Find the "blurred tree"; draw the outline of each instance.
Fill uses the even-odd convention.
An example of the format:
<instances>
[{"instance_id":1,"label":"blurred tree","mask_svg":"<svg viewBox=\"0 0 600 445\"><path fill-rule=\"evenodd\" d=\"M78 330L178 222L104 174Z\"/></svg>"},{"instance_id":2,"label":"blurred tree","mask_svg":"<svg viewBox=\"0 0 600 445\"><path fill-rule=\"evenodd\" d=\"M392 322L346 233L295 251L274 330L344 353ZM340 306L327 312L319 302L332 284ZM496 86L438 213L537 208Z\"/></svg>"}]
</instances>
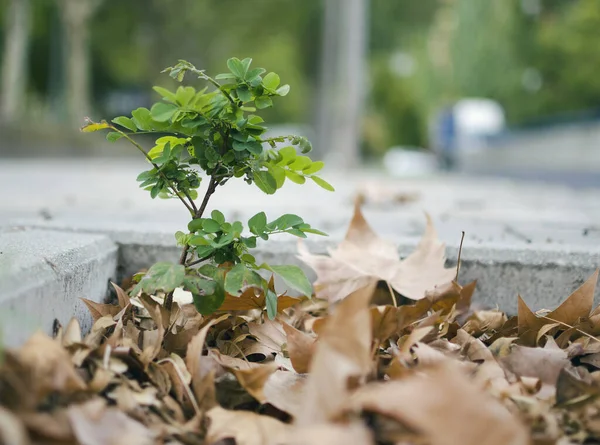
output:
<instances>
[{"instance_id":1,"label":"blurred tree","mask_svg":"<svg viewBox=\"0 0 600 445\"><path fill-rule=\"evenodd\" d=\"M75 127L79 127L83 117L90 113L91 109L90 96L90 61L89 40L90 20L103 0L57 0L63 29L63 52L66 68L64 90L68 119Z\"/></svg>"},{"instance_id":2,"label":"blurred tree","mask_svg":"<svg viewBox=\"0 0 600 445\"><path fill-rule=\"evenodd\" d=\"M30 24L30 5L29 0L9 0L5 17L5 25L4 48L2 58L2 79L0 93L0 120L5 122L13 123L19 120L25 102L27 81L27 59Z\"/></svg>"},{"instance_id":3,"label":"blurred tree","mask_svg":"<svg viewBox=\"0 0 600 445\"><path fill-rule=\"evenodd\" d=\"M370 76L367 108L363 128L365 152L370 155L380 155L393 145L419 147L426 143L425 128L421 120L417 95L413 92L417 70L417 61L412 51L415 46L415 41L428 27L438 7L438 0L423 0L416 2L412 0L371 0L369 48L370 56Z\"/></svg>"},{"instance_id":4,"label":"blurred tree","mask_svg":"<svg viewBox=\"0 0 600 445\"><path fill-rule=\"evenodd\" d=\"M319 51L321 1L265 0L254 2L241 2L234 0L180 0L176 2L161 0L105 0L92 24L92 41L94 57L95 93L104 97L108 91L135 86L144 88L157 83L168 86L170 80L159 72L167 66L173 65L180 57L208 70L220 72L226 69L222 61L229 57L253 57L256 66L266 66L280 74L282 79L293 86L289 100L275 111L269 110L266 117L274 122L309 122L313 111L309 105L312 101L311 92L316 81L318 58L314 56Z\"/></svg>"},{"instance_id":5,"label":"blurred tree","mask_svg":"<svg viewBox=\"0 0 600 445\"><path fill-rule=\"evenodd\" d=\"M600 77L598 70L600 63L600 2L596 0L579 0L570 2L563 2L551 10L543 12L540 18L537 35L537 44L539 49L534 60L540 75L540 85L537 109L532 110L535 115L555 113L600 107Z\"/></svg>"}]
</instances>

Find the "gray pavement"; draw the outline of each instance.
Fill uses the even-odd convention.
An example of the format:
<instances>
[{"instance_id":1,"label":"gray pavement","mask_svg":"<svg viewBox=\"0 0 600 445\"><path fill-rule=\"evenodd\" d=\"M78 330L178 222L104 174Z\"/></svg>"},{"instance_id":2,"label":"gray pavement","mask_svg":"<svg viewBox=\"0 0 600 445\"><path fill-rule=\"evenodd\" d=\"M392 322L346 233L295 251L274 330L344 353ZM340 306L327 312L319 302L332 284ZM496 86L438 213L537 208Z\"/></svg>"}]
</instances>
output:
<instances>
[{"instance_id":1,"label":"gray pavement","mask_svg":"<svg viewBox=\"0 0 600 445\"><path fill-rule=\"evenodd\" d=\"M352 204L357 192L365 198L364 213L374 229L384 237L398 242L401 255L408 253L416 244L425 224L424 211L431 214L440 236L447 244L449 263L455 261L462 230L466 232L461 280L479 279L476 298L485 306L497 306L514 312L517 292L536 308L555 306L600 265L600 193L593 189L573 190L562 186L528 183L506 179L488 179L448 176L438 176L398 180L386 177L375 171L345 173L324 170L323 176L337 188L336 193L327 192L310 183L303 186L288 184L274 196L268 196L241 181L231 182L217 192L207 209L220 208L228 218L244 220L264 209L270 219L285 213L297 213L314 226L330 233L326 239L315 237L309 241L312 251L321 252L342 239L352 212ZM79 286L76 294L92 293L91 297L98 298L102 280L112 274L121 277L160 260L176 259L178 255L172 235L176 230L184 230L189 216L178 201L151 200L147 193L137 187L135 176L148 165L143 161L100 159L61 160L0 160L0 227L4 227L0 245L11 243L13 253L22 261L30 254L13 239L20 233L34 233L30 246L41 259L55 247L34 241L40 238L68 246L67 239L84 242L90 234L100 234L107 256L90 253L106 266L102 274L97 274L94 290ZM259 245L259 255L276 263L297 262L295 239L282 237L269 244ZM0 288L5 293L23 278L12 269L0 277ZM65 313L72 308L66 304Z\"/></svg>"}]
</instances>

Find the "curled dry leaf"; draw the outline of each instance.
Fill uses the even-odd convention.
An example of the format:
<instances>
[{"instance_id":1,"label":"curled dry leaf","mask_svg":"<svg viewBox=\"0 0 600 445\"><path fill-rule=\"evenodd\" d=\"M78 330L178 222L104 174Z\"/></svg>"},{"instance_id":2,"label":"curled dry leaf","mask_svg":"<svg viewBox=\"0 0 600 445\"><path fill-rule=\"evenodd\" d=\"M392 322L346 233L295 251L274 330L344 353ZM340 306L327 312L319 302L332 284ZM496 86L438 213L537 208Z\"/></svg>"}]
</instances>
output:
<instances>
[{"instance_id":1,"label":"curled dry leaf","mask_svg":"<svg viewBox=\"0 0 600 445\"><path fill-rule=\"evenodd\" d=\"M20 364L32 372L29 390L41 398L54 391L69 393L85 389L86 385L75 369L68 352L55 340L38 331L29 339L17 353L17 358Z\"/></svg>"},{"instance_id":2,"label":"curled dry leaf","mask_svg":"<svg viewBox=\"0 0 600 445\"><path fill-rule=\"evenodd\" d=\"M353 292L363 288L377 281L385 281L398 293L411 299L418 300L424 298L426 291L434 289L436 285L442 285L452 280L455 274L455 269L445 269L445 246L437 237L431 218L427 214L427 224L425 232L415 251L404 260L400 260L396 246L392 243L379 238L365 220L358 204L357 205L345 238L337 248L329 250L329 256L311 255L304 244L299 244L299 258L315 270L317 277L315 284L316 295L332 302L343 299Z\"/></svg>"},{"instance_id":3,"label":"curled dry leaf","mask_svg":"<svg viewBox=\"0 0 600 445\"><path fill-rule=\"evenodd\" d=\"M304 425L329 421L339 415L350 394L348 386L350 379L359 379L367 375L371 370L371 344L372 338L371 317L367 307L372 293L372 289L368 287L352 294L337 305L334 312L328 319L319 338L309 371L303 403L296 419L298 425Z\"/></svg>"},{"instance_id":4,"label":"curled dry leaf","mask_svg":"<svg viewBox=\"0 0 600 445\"><path fill-rule=\"evenodd\" d=\"M216 398L214 380L216 370L215 363L211 357L202 355L208 331L214 325L228 317L228 314L217 319L213 319L202 328L194 337L188 346L185 362L192 379L192 386L198 405L206 409L210 408L216 405Z\"/></svg>"}]
</instances>

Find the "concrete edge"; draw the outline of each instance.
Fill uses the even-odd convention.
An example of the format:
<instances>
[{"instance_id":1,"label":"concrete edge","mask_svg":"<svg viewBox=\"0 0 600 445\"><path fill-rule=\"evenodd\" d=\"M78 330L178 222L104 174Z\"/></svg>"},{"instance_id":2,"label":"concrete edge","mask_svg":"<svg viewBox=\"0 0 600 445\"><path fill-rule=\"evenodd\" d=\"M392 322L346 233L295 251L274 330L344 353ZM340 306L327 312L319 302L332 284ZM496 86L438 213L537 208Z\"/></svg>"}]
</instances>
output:
<instances>
[{"instance_id":1,"label":"concrete edge","mask_svg":"<svg viewBox=\"0 0 600 445\"><path fill-rule=\"evenodd\" d=\"M72 316L78 319L84 332L90 329L93 321L90 313L80 298L85 298L98 302L103 302L107 295L109 280L114 280L116 276L118 246L106 236L97 234L82 234L27 229L16 231L0 231L0 249L4 258L0 265L0 325L3 343L9 346L13 346L23 343L35 331L40 329L48 333L52 332L55 320L65 326Z\"/></svg>"}]
</instances>

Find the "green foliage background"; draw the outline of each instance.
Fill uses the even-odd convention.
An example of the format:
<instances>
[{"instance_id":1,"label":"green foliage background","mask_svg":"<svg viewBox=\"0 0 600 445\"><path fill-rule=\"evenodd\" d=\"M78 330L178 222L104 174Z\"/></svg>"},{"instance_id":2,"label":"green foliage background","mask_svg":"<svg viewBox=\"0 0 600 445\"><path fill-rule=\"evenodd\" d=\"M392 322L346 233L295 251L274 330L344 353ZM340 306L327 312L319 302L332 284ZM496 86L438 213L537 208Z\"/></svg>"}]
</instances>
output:
<instances>
[{"instance_id":1,"label":"green foliage background","mask_svg":"<svg viewBox=\"0 0 600 445\"><path fill-rule=\"evenodd\" d=\"M600 2L596 0L539 0L540 13L532 16L524 12L522 0L370 0L368 21L369 31L367 99L363 127L364 148L368 153L380 154L393 145L427 146L427 122L433 111L447 101L466 96L483 96L498 100L505 107L509 123L520 125L554 114L600 107L600 77L596 74L600 61ZM315 123L324 4L323 0L257 0L242 2L235 0L104 0L93 20L91 37L94 98L98 115L103 115L104 98L108 92L123 89L146 91L158 81L157 73L176 58L183 58L214 73L223 70L222 60L232 55L242 58L252 54L256 64L270 67L294 86L294 94L276 110L268 110L265 119L275 123ZM28 101L59 107L62 76L60 61L60 28L54 0L34 0ZM399 77L391 67L390 58L398 52L409 54L415 61L415 70L410 76ZM524 74L533 70L542 80L540 89L530 90L523 87ZM436 40L444 43L441 60L432 49ZM0 0L0 20L7 1Z\"/></svg>"}]
</instances>

